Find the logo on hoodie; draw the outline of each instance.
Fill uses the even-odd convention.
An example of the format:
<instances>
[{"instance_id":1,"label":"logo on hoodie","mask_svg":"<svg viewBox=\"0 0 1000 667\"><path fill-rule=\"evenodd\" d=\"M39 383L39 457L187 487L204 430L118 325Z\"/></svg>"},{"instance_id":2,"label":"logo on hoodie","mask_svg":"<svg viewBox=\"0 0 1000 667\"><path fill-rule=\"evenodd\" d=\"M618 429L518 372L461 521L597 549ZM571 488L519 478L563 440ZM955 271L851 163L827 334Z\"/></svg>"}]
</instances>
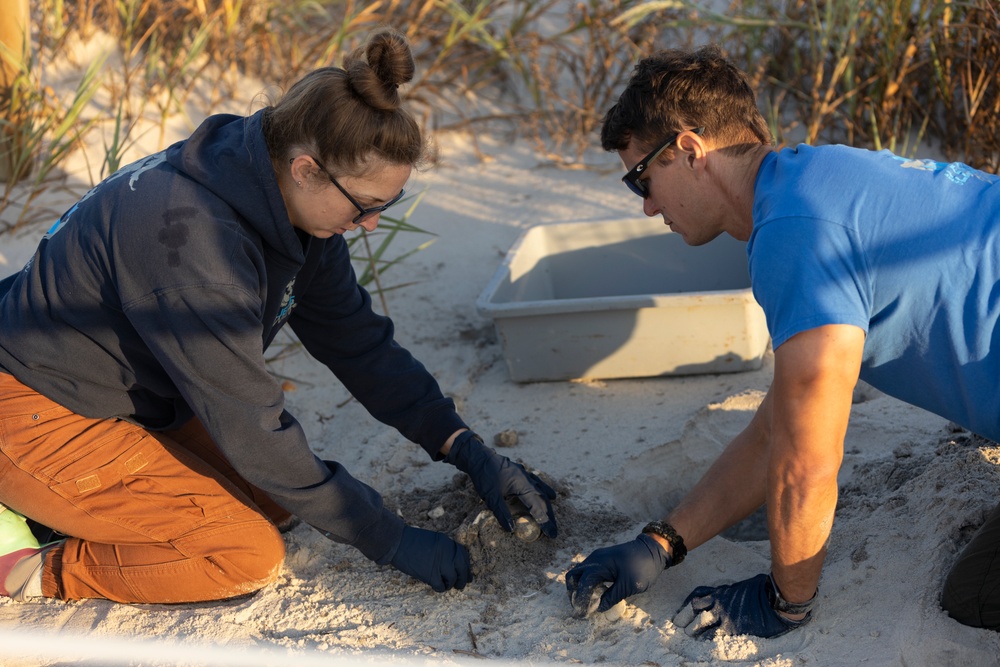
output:
<instances>
[{"instance_id":1,"label":"logo on hoodie","mask_svg":"<svg viewBox=\"0 0 1000 667\"><path fill-rule=\"evenodd\" d=\"M70 220L81 204L89 199L99 192L103 186L128 175L130 177L128 183L130 190L136 191L136 184L143 173L153 169L166 161L166 155L165 150L136 161L123 167L100 183L92 188L85 194L67 211L61 217L58 221L49 228L43 238L46 239L50 238L62 229Z\"/></svg>"},{"instance_id":2,"label":"logo on hoodie","mask_svg":"<svg viewBox=\"0 0 1000 667\"><path fill-rule=\"evenodd\" d=\"M283 295L280 308L273 324L277 325L287 319L296 305L295 296L293 292L295 280L294 277L286 286Z\"/></svg>"}]
</instances>

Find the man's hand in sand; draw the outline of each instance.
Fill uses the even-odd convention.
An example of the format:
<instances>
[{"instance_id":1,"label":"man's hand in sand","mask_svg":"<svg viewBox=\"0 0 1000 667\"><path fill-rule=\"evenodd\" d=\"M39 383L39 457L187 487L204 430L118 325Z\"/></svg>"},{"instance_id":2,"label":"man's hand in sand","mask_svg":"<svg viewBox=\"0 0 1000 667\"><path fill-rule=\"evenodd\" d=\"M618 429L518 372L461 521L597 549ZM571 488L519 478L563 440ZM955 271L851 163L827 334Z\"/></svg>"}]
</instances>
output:
<instances>
[{"instance_id":1,"label":"man's hand in sand","mask_svg":"<svg viewBox=\"0 0 1000 667\"><path fill-rule=\"evenodd\" d=\"M570 569L566 575L566 584L575 617L582 618L596 611L603 613L628 596L644 592L671 562L668 552L654 539L646 534L640 534L634 541L596 550L581 563Z\"/></svg>"},{"instance_id":2,"label":"man's hand in sand","mask_svg":"<svg viewBox=\"0 0 1000 667\"><path fill-rule=\"evenodd\" d=\"M689 636L701 639L712 639L717 635L751 635L766 638L779 636L803 625L811 619L808 609L811 601L805 605L792 605L806 608L804 612L795 615L801 619L794 620L778 611L780 600L770 575L761 574L749 579L732 584L715 587L700 586L690 593L674 619L674 624L684 629Z\"/></svg>"}]
</instances>

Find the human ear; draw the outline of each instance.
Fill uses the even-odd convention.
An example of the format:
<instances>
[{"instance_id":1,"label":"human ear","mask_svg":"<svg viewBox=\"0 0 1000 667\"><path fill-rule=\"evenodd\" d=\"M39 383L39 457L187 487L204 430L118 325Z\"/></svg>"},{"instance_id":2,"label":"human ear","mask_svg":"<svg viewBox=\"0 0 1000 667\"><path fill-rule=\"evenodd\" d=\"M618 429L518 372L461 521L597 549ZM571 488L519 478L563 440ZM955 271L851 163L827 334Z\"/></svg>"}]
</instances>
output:
<instances>
[{"instance_id":1,"label":"human ear","mask_svg":"<svg viewBox=\"0 0 1000 667\"><path fill-rule=\"evenodd\" d=\"M676 147L684 154L685 164L690 167L693 167L697 161L704 159L708 151L707 145L699 134L689 130L681 133L676 140Z\"/></svg>"},{"instance_id":2,"label":"human ear","mask_svg":"<svg viewBox=\"0 0 1000 667\"><path fill-rule=\"evenodd\" d=\"M293 181L300 185L303 182L307 182L320 171L318 164L315 159L310 156L305 154L301 154L289 160L290 172Z\"/></svg>"},{"instance_id":3,"label":"human ear","mask_svg":"<svg viewBox=\"0 0 1000 667\"><path fill-rule=\"evenodd\" d=\"M707 147L702 137L689 129L680 133L675 144L679 150L686 153L693 154L697 157L701 157L707 151Z\"/></svg>"}]
</instances>

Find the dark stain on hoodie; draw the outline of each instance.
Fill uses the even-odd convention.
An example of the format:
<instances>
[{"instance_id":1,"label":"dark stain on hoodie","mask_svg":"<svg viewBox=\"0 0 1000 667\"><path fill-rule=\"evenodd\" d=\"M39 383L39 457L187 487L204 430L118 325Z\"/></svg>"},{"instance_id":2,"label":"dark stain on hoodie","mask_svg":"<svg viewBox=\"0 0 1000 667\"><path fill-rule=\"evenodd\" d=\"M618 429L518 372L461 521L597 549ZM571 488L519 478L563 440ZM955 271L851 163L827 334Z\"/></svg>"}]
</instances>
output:
<instances>
[{"instance_id":1,"label":"dark stain on hoodie","mask_svg":"<svg viewBox=\"0 0 1000 667\"><path fill-rule=\"evenodd\" d=\"M157 238L160 243L168 248L168 264L171 268L180 266L180 248L187 244L189 233L189 226L181 222L174 222L179 218L189 218L197 213L193 207L183 207L168 210L164 216L164 225L159 232Z\"/></svg>"}]
</instances>

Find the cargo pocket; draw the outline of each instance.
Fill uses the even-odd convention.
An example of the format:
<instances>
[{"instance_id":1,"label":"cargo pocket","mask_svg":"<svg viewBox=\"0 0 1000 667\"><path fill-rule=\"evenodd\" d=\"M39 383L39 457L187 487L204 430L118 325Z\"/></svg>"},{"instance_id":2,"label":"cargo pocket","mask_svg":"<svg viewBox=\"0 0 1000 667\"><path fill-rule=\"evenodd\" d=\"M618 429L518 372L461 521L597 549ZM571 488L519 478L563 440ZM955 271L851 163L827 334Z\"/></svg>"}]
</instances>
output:
<instances>
[{"instance_id":1,"label":"cargo pocket","mask_svg":"<svg viewBox=\"0 0 1000 667\"><path fill-rule=\"evenodd\" d=\"M53 467L58 467L66 451L74 449L77 439L91 447L99 447L100 443L80 437L89 422L93 422L51 402L50 408L5 416L0 421L0 449L15 466L37 478L48 480Z\"/></svg>"},{"instance_id":2,"label":"cargo pocket","mask_svg":"<svg viewBox=\"0 0 1000 667\"><path fill-rule=\"evenodd\" d=\"M141 430L130 433L132 441L115 443L113 459L102 455L102 450L92 451L60 470L53 490L94 518L113 523L135 534L137 542L170 542L224 516L237 514L247 509L247 505L234 496L228 486L211 467L184 450L167 444Z\"/></svg>"}]
</instances>

